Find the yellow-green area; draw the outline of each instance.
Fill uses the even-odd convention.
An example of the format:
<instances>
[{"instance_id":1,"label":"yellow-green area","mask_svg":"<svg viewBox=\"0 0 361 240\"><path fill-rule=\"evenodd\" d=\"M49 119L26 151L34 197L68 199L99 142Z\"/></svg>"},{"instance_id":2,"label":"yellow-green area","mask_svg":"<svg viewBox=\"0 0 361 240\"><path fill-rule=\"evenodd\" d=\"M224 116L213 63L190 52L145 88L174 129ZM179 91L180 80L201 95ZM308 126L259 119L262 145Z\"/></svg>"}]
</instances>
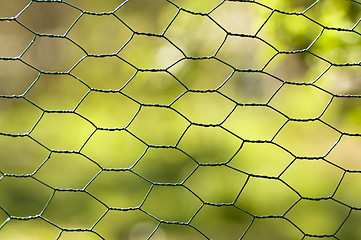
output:
<instances>
[{"instance_id":1,"label":"yellow-green area","mask_svg":"<svg viewBox=\"0 0 361 240\"><path fill-rule=\"evenodd\" d=\"M258 0L254 1L193 0L63 1L39 1L19 0L10 4L0 3L0 239L61 239L127 239L131 240L150 239L169 240L192 239L317 239L361 239L359 227L361 203L361 139L361 3L357 1L321 0L315 1Z\"/></svg>"}]
</instances>

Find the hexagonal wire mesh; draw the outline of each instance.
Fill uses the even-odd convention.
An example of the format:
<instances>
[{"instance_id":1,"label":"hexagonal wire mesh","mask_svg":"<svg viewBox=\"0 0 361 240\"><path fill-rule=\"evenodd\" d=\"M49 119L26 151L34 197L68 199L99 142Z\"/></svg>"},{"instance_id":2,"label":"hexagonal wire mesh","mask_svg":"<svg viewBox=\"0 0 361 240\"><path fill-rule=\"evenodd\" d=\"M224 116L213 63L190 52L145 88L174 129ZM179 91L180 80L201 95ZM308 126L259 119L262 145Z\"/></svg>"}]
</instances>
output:
<instances>
[{"instance_id":1,"label":"hexagonal wire mesh","mask_svg":"<svg viewBox=\"0 0 361 240\"><path fill-rule=\"evenodd\" d=\"M332 0L302 1L228 0L197 1L187 0L131 0L123 1L26 0L9 3L2 0L0 13L0 239L274 239L360 239L361 233L358 225L361 218L361 163L360 158L361 134L361 70L361 3L355 0L343 1Z\"/></svg>"}]
</instances>

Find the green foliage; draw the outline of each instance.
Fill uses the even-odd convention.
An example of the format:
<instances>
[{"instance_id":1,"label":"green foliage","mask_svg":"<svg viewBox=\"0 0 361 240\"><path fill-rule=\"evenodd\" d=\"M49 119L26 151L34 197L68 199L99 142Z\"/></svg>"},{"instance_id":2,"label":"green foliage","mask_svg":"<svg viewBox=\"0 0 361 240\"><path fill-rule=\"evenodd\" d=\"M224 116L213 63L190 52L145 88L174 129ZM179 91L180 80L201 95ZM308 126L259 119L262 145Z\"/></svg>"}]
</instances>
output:
<instances>
[{"instance_id":1,"label":"green foliage","mask_svg":"<svg viewBox=\"0 0 361 240\"><path fill-rule=\"evenodd\" d=\"M129 0L119 5L120 1L36 1L5 4L0 9L0 43L3 47L0 51L0 239L101 239L99 235L107 239L191 239L279 239L308 238L307 234L329 235L342 239L359 239L358 223L360 219L359 173L361 166L359 162L360 106L360 56L361 51L360 14L361 4L356 1L323 0L315 1L203 1Z\"/></svg>"}]
</instances>

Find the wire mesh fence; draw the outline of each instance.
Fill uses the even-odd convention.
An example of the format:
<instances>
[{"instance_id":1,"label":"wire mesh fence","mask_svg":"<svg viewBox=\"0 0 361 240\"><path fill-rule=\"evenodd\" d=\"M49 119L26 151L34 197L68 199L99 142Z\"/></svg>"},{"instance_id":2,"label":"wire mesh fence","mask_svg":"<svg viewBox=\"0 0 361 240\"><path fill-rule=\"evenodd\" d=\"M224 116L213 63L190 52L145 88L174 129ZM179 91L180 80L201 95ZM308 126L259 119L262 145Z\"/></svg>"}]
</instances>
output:
<instances>
[{"instance_id":1,"label":"wire mesh fence","mask_svg":"<svg viewBox=\"0 0 361 240\"><path fill-rule=\"evenodd\" d=\"M172 0L85 1L21 0L14 2L0 1L0 239L241 239L360 239L361 233L359 227L361 203L361 147L361 5L359 1L319 0L315 1L215 0L210 1Z\"/></svg>"}]
</instances>

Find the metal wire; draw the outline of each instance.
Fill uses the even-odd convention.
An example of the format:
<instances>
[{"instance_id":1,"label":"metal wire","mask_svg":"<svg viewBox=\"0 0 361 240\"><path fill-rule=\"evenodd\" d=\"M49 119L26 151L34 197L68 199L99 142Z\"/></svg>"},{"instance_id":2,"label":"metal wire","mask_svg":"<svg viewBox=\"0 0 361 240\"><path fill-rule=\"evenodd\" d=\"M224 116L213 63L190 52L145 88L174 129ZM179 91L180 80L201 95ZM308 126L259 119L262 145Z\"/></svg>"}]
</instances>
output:
<instances>
[{"instance_id":1,"label":"metal wire","mask_svg":"<svg viewBox=\"0 0 361 240\"><path fill-rule=\"evenodd\" d=\"M157 30L156 23L141 22L139 15L122 13L123 9L141 8L147 2L125 1L110 11L89 11L78 2L37 0L29 3L14 16L0 18L0 24L12 25L9 29L21 29L12 36L30 39L27 46L12 45L0 47L17 54L0 54L1 63L18 64L12 68L6 66L0 71L19 71L14 77L0 73L1 81L0 109L3 115L0 133L3 154L0 167L0 236L9 237L13 230L45 229L46 239L65 239L72 236L84 236L88 239L272 239L309 239L313 238L356 239L361 206L357 189L361 169L347 164L349 155L356 151L360 135L358 114L360 95L359 88L361 57L360 2L320 0L302 4L297 8L290 2L282 4L248 0L218 1L206 10L198 9L181 1L156 1L153 9L144 8L141 14L164 14L164 23ZM64 9L53 21L71 11L75 16L60 34L37 29L25 15L35 18L33 10L45 5ZM347 24L334 26L318 18L318 13L338 4L343 5L348 12L355 11L355 16L349 16ZM244 9L229 22L222 22L231 8ZM262 14L251 20L260 19L259 25L248 22L246 13L251 15L258 11ZM19 93L10 89L11 81L26 87ZM93 22L104 21L104 25L98 28ZM70 83L63 90L59 87L62 82ZM297 78L298 71L309 75ZM349 129L340 123L352 122ZM27 74L21 75L22 68L26 68ZM24 171L21 164L31 166Z\"/></svg>"}]
</instances>

